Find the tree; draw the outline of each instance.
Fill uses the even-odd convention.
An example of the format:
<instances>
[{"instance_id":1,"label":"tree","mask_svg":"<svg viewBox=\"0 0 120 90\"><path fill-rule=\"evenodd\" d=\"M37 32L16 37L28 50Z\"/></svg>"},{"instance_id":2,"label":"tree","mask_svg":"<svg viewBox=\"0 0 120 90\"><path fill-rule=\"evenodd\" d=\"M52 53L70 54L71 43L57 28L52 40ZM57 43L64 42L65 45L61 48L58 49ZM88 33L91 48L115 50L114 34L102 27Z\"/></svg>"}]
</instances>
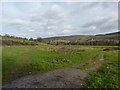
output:
<instances>
[{"instance_id":1,"label":"tree","mask_svg":"<svg viewBox=\"0 0 120 90\"><path fill-rule=\"evenodd\" d=\"M6 37L10 37L10 35L9 34L5 34Z\"/></svg>"},{"instance_id":2,"label":"tree","mask_svg":"<svg viewBox=\"0 0 120 90\"><path fill-rule=\"evenodd\" d=\"M41 42L43 41L43 39L39 37L39 38L36 39L36 41Z\"/></svg>"},{"instance_id":3,"label":"tree","mask_svg":"<svg viewBox=\"0 0 120 90\"><path fill-rule=\"evenodd\" d=\"M26 38L24 38L24 40L29 40Z\"/></svg>"},{"instance_id":4,"label":"tree","mask_svg":"<svg viewBox=\"0 0 120 90\"><path fill-rule=\"evenodd\" d=\"M28 39L31 41L33 41L33 38Z\"/></svg>"}]
</instances>

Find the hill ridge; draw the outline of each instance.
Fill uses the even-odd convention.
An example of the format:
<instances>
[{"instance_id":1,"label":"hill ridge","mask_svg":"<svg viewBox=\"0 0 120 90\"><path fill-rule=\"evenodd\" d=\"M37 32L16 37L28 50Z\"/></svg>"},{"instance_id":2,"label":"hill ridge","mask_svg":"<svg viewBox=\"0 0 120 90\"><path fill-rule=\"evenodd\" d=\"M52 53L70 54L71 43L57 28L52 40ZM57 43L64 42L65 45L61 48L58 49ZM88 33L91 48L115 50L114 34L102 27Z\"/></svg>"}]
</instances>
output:
<instances>
[{"instance_id":1,"label":"hill ridge","mask_svg":"<svg viewBox=\"0 0 120 90\"><path fill-rule=\"evenodd\" d=\"M115 32L111 33L102 34L92 35L77 35L65 36L61 36L51 37L45 38L43 39L50 40L72 40L84 38L106 38L113 39L111 38L116 39L118 39L118 37L120 33L120 32Z\"/></svg>"}]
</instances>

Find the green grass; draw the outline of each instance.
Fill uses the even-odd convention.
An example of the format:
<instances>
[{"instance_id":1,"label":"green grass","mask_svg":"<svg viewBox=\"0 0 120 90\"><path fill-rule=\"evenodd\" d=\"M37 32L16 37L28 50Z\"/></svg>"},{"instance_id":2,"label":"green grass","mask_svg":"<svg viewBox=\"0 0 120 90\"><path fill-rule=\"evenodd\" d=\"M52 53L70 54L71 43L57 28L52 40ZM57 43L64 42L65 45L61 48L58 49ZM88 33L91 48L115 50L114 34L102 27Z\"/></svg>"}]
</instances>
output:
<instances>
[{"instance_id":1,"label":"green grass","mask_svg":"<svg viewBox=\"0 0 120 90\"><path fill-rule=\"evenodd\" d=\"M119 75L119 70L120 68L118 64L119 63L118 58L118 52L120 51L106 51L108 52L104 52L104 56L105 60L103 64L97 71L91 72L90 73L91 76L89 78L87 84L87 88L120 88L119 86L120 84L118 79Z\"/></svg>"},{"instance_id":2,"label":"green grass","mask_svg":"<svg viewBox=\"0 0 120 90\"><path fill-rule=\"evenodd\" d=\"M79 64L89 59L101 49L88 50L79 55L70 54L66 53L63 53L55 51L53 50L59 48L58 46L55 46L44 44L41 43L40 46L32 47L20 47L16 46L8 47L2 47L3 52L2 53L2 57L3 73L3 83L6 82L19 78L19 77L33 73L38 73L50 70L55 69L61 68L76 64ZM68 60L71 62L64 62L50 63L50 61L55 60L60 60L62 59ZM51 49L52 47L52 51Z\"/></svg>"},{"instance_id":3,"label":"green grass","mask_svg":"<svg viewBox=\"0 0 120 90\"><path fill-rule=\"evenodd\" d=\"M91 76L89 78L87 82L87 88L97 88L95 87L102 88L118 88L118 68L119 70L118 63L118 51L107 51L103 52L102 50L105 48L109 48L106 46L89 46L71 45L59 45L57 46L40 43L39 46L31 47L26 47L22 46L22 47L17 46L7 47L6 46L2 47L3 52L2 53L2 65L3 73L2 71L3 77L3 83L5 83L16 79L26 75L40 73L46 71L72 66L70 65L76 65L85 62L86 60L90 60L92 58L96 60L95 61L96 63L101 56L101 55L102 54L98 55L100 53L104 54L104 58L105 60L103 64L97 71L91 72L90 73ZM60 52L59 51L61 47L67 47L75 49L83 49L86 51L80 52L82 54L75 54ZM84 69L86 69L90 67L95 64L92 61L85 66L81 68ZM51 61L58 60L68 60L71 62L61 62L51 63ZM111 46L109 47L113 47L115 46ZM93 56L97 56L95 57L93 58Z\"/></svg>"},{"instance_id":4,"label":"green grass","mask_svg":"<svg viewBox=\"0 0 120 90\"><path fill-rule=\"evenodd\" d=\"M51 40L54 42L70 42L70 40Z\"/></svg>"},{"instance_id":5,"label":"green grass","mask_svg":"<svg viewBox=\"0 0 120 90\"><path fill-rule=\"evenodd\" d=\"M2 83L2 47L0 47L0 86Z\"/></svg>"},{"instance_id":6,"label":"green grass","mask_svg":"<svg viewBox=\"0 0 120 90\"><path fill-rule=\"evenodd\" d=\"M97 63L100 63L100 59L104 59L103 51L96 52L98 53L98 54L92 58L91 57L91 61L86 63L85 65L78 67L76 68L79 69L86 70L93 66Z\"/></svg>"}]
</instances>

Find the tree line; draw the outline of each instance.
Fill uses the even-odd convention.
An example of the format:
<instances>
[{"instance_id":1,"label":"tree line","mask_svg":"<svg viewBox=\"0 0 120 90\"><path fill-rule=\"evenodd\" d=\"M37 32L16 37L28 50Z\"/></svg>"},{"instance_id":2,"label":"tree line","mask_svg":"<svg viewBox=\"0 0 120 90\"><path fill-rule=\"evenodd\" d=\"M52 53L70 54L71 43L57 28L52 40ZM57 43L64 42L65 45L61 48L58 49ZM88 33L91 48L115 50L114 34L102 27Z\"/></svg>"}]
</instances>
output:
<instances>
[{"instance_id":1,"label":"tree line","mask_svg":"<svg viewBox=\"0 0 120 90\"><path fill-rule=\"evenodd\" d=\"M107 46L119 46L120 44L120 40L113 40L109 39L105 40L98 40L100 39L96 40L89 40L81 42L79 41L75 41L77 40L73 41L66 42L62 41L48 40L44 40L43 38L39 37L35 39L31 38L28 39L26 38L19 37L11 36L8 34L5 35L1 37L15 38L18 39L23 39L20 41L15 40L17 41L14 40L4 40L0 41L0 44L3 45L38 45L38 42L41 42L53 45L92 45Z\"/></svg>"},{"instance_id":2,"label":"tree line","mask_svg":"<svg viewBox=\"0 0 120 90\"><path fill-rule=\"evenodd\" d=\"M93 41L83 41L85 42L73 41L66 42L58 41L51 41L47 42L48 44L55 45L93 45L106 46L119 46L120 45L120 41L112 40L97 40Z\"/></svg>"},{"instance_id":3,"label":"tree line","mask_svg":"<svg viewBox=\"0 0 120 90\"><path fill-rule=\"evenodd\" d=\"M3 39L0 40L0 45L7 46L15 46L13 45L18 46L20 46L25 45L23 46L28 45L33 46L38 45L38 42L43 42L43 39L39 37L40 38L35 39L31 38L30 39L19 37L11 36L8 34L7 34L3 36L1 35L0 35ZM8 39L9 40L6 39L5 41L4 37L7 37ZM13 38L14 39L9 39L9 38ZM21 40L18 40L19 39Z\"/></svg>"},{"instance_id":4,"label":"tree line","mask_svg":"<svg viewBox=\"0 0 120 90\"><path fill-rule=\"evenodd\" d=\"M35 38L37 39L29 38L30 39L26 38L19 37L13 36L8 35L10 34L5 34L4 36L0 35L0 36L10 38L20 39L25 40L33 41L40 42L44 41L41 37Z\"/></svg>"}]
</instances>

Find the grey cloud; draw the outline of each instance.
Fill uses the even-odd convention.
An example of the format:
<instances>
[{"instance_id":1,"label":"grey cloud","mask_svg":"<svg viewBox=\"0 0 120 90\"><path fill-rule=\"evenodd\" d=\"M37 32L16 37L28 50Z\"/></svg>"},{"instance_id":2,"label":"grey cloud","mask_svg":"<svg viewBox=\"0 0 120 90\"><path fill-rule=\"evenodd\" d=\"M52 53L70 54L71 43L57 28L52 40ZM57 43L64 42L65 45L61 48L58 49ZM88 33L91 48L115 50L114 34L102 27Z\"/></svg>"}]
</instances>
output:
<instances>
[{"instance_id":1,"label":"grey cloud","mask_svg":"<svg viewBox=\"0 0 120 90\"><path fill-rule=\"evenodd\" d=\"M81 8L84 10L87 10L98 7L102 7L104 9L112 8L112 7L117 5L117 2L91 2L93 3L89 3Z\"/></svg>"},{"instance_id":2,"label":"grey cloud","mask_svg":"<svg viewBox=\"0 0 120 90\"><path fill-rule=\"evenodd\" d=\"M43 18L39 15L35 15L37 16L31 16L29 19L34 22L44 21L43 20Z\"/></svg>"},{"instance_id":3,"label":"grey cloud","mask_svg":"<svg viewBox=\"0 0 120 90\"><path fill-rule=\"evenodd\" d=\"M76 3L72 3L71 2L72 6L68 6L71 8L64 8L64 6L60 6L61 7L65 9L66 10L59 10L59 6L55 5L54 8L51 9L52 6L47 8L47 7L42 10L42 9L37 11L31 12L33 13L28 14L28 17L25 16L23 20L23 17L21 20L15 21L13 19L12 23L11 21L7 21L11 26L15 25L21 25L18 27L16 28L19 28L15 30L18 32L20 32L20 31L19 27L21 28L21 32L26 33L27 35L36 37L40 36L41 37L45 37L55 35L53 36L62 35L67 35L74 34L72 35L79 34L85 34L102 32L112 30L117 28L116 23L118 21L114 20L114 15L109 16L110 13L116 9L116 8L110 10L111 12L107 11L108 10L101 9L99 9L103 11L99 11L95 8L98 6L102 6L103 8L107 7L105 8L111 7L111 6L110 2L106 7L105 4L107 3L88 3L80 4L80 5ZM97 20L93 20L97 15L102 18ZM90 19L88 20L84 19L84 17L86 17ZM74 16L75 14L79 16ZM92 12L95 11L96 9L96 12ZM55 7L56 7L58 8L56 9ZM106 14L107 12L108 14ZM89 22L90 21L92 22ZM13 28L14 30L14 27Z\"/></svg>"},{"instance_id":4,"label":"grey cloud","mask_svg":"<svg viewBox=\"0 0 120 90\"><path fill-rule=\"evenodd\" d=\"M107 9L108 8L112 8L112 7L117 5L117 2L102 2L100 3L102 7Z\"/></svg>"},{"instance_id":5,"label":"grey cloud","mask_svg":"<svg viewBox=\"0 0 120 90\"><path fill-rule=\"evenodd\" d=\"M100 8L103 9L103 12L104 10L110 9L110 10L113 8L117 5L117 2L84 2L84 5L83 6L82 5L80 6L79 5L76 7L75 8L78 8L71 11L70 14L72 14L72 15L77 15L82 13L89 13L89 12L94 13L92 11L96 9L99 7ZM78 9L79 8L79 9Z\"/></svg>"},{"instance_id":6,"label":"grey cloud","mask_svg":"<svg viewBox=\"0 0 120 90\"><path fill-rule=\"evenodd\" d=\"M11 20L8 24L11 26L15 25L13 26L20 25L22 27L26 27L27 29L23 30L26 31L30 31L28 29L28 26L30 30L33 29L37 32L47 31L56 29L57 26L61 25L65 22L65 18L63 13L61 12L56 11L49 9L47 9L42 12L37 12L30 16L30 14L28 18L16 20ZM29 27L30 26L32 27Z\"/></svg>"},{"instance_id":7,"label":"grey cloud","mask_svg":"<svg viewBox=\"0 0 120 90\"><path fill-rule=\"evenodd\" d=\"M82 6L77 5L77 6L74 7L77 8L77 9L75 9L70 12L70 14L72 14L72 15L78 15L79 13L84 12L92 8L95 7L99 5L99 2L92 2L91 4L90 2L83 2L83 4L86 4ZM79 9L78 9L79 8Z\"/></svg>"},{"instance_id":8,"label":"grey cloud","mask_svg":"<svg viewBox=\"0 0 120 90\"><path fill-rule=\"evenodd\" d=\"M51 11L47 10L43 15L44 18L49 19L57 19L61 18L61 17L58 12Z\"/></svg>"},{"instance_id":9,"label":"grey cloud","mask_svg":"<svg viewBox=\"0 0 120 90\"><path fill-rule=\"evenodd\" d=\"M17 19L12 19L14 20L7 21L6 24L11 25L29 25L31 22L29 20Z\"/></svg>"},{"instance_id":10,"label":"grey cloud","mask_svg":"<svg viewBox=\"0 0 120 90\"><path fill-rule=\"evenodd\" d=\"M90 21L92 22L87 23L81 27L85 27L96 26L105 25L103 24L107 22L111 19L109 18L105 18L100 20L94 21Z\"/></svg>"},{"instance_id":11,"label":"grey cloud","mask_svg":"<svg viewBox=\"0 0 120 90\"><path fill-rule=\"evenodd\" d=\"M47 31L52 30L53 30L57 27L61 25L65 22L66 22L65 18L65 14L61 11L59 10L58 6L57 5L53 5L58 8L58 10L55 10L57 9L52 7L47 9L46 9L43 11L39 11L35 12L33 15L32 14L30 18L29 16L29 20L31 20L31 22L36 22L36 25L40 24L38 25L42 28L40 29L39 28L39 26L37 30L43 30Z\"/></svg>"},{"instance_id":12,"label":"grey cloud","mask_svg":"<svg viewBox=\"0 0 120 90\"><path fill-rule=\"evenodd\" d=\"M99 2L91 2L93 3L89 3L82 7L83 10L89 9L99 5L101 3Z\"/></svg>"},{"instance_id":13,"label":"grey cloud","mask_svg":"<svg viewBox=\"0 0 120 90\"><path fill-rule=\"evenodd\" d=\"M108 31L113 30L117 30L117 26L118 26L117 20L113 20L115 21L109 22L107 24L100 26L99 25L100 30Z\"/></svg>"},{"instance_id":14,"label":"grey cloud","mask_svg":"<svg viewBox=\"0 0 120 90\"><path fill-rule=\"evenodd\" d=\"M99 32L100 31L100 32L104 32L105 31L117 30L117 20L116 19L115 20L112 20L112 18L105 18L98 21L93 21L85 24L85 25L82 26L83 28L88 29L89 31L90 27L92 27L93 26L97 28L94 30L96 34L96 32ZM95 30L96 30L96 31Z\"/></svg>"}]
</instances>

